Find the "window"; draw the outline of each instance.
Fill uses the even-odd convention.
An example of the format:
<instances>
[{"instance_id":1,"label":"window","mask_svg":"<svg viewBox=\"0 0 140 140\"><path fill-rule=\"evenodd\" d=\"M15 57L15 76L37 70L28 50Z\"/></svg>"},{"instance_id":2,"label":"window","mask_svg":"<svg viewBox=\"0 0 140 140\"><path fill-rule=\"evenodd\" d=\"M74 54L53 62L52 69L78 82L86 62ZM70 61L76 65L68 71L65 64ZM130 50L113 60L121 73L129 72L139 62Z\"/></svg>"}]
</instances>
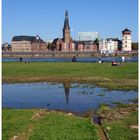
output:
<instances>
[{"instance_id":1,"label":"window","mask_svg":"<svg viewBox=\"0 0 140 140\"><path fill-rule=\"evenodd\" d=\"M127 47L127 45L124 46Z\"/></svg>"},{"instance_id":2,"label":"window","mask_svg":"<svg viewBox=\"0 0 140 140\"><path fill-rule=\"evenodd\" d=\"M124 38L127 39L127 36Z\"/></svg>"},{"instance_id":3,"label":"window","mask_svg":"<svg viewBox=\"0 0 140 140\"><path fill-rule=\"evenodd\" d=\"M127 41L124 42L127 43Z\"/></svg>"}]
</instances>

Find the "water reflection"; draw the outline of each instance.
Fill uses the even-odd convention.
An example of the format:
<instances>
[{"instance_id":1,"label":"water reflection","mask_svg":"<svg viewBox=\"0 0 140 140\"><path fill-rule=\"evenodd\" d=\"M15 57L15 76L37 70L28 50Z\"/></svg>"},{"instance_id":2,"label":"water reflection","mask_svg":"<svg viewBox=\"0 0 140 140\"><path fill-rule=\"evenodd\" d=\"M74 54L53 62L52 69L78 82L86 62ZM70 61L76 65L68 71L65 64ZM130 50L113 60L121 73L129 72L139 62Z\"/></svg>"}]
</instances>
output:
<instances>
[{"instance_id":1,"label":"water reflection","mask_svg":"<svg viewBox=\"0 0 140 140\"><path fill-rule=\"evenodd\" d=\"M71 84L70 82L65 82L63 83L65 94L66 103L68 104L69 102L69 95Z\"/></svg>"},{"instance_id":2,"label":"water reflection","mask_svg":"<svg viewBox=\"0 0 140 140\"><path fill-rule=\"evenodd\" d=\"M101 103L102 104L107 104L110 106L115 106L120 103L128 103L133 102L133 100L138 98L138 93L139 92L130 90L128 91L118 90L120 91L114 90L108 90L104 88L97 87L92 84L88 84L68 83L67 82L61 83L49 83L46 82L42 83L36 83L8 84L3 84L2 87L2 105L3 107L14 108L39 108L58 109L68 111L78 112L80 113L85 112L91 109L93 110L97 110Z\"/></svg>"}]
</instances>

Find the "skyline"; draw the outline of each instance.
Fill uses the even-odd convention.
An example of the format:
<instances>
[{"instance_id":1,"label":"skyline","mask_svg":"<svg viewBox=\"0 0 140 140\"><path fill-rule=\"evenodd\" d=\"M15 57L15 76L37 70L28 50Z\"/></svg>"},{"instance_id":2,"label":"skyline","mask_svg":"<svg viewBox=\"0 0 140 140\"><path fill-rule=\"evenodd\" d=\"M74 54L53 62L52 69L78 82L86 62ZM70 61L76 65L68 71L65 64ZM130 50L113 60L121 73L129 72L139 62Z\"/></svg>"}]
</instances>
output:
<instances>
[{"instance_id":1,"label":"skyline","mask_svg":"<svg viewBox=\"0 0 140 140\"><path fill-rule=\"evenodd\" d=\"M49 1L39 0L41 1L33 0L29 0L31 1L26 0L22 1L14 0L11 1L7 0L3 0L2 3L2 43L6 42L11 43L12 37L19 35L27 35L34 36L38 34L43 40L54 39L63 36L62 31L64 23L65 11L68 10L69 16L69 20L71 31L71 36L73 39L77 39L77 32L98 32L101 38L109 38L109 37L121 39L121 35L122 35L121 31L126 28L126 27L132 31L132 42L138 42L138 0L119 0L115 1L109 0L82 0L84 1L76 0L66 0L68 1L61 0L57 1L55 0Z\"/></svg>"}]
</instances>

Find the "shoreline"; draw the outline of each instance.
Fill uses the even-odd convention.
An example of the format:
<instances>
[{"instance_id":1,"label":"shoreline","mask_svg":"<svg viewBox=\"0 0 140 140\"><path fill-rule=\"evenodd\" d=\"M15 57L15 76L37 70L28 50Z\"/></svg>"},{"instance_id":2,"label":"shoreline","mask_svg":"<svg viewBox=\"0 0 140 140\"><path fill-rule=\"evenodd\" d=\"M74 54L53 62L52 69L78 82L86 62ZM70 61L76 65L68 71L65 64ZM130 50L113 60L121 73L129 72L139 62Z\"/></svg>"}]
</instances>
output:
<instances>
[{"instance_id":1,"label":"shoreline","mask_svg":"<svg viewBox=\"0 0 140 140\"><path fill-rule=\"evenodd\" d=\"M113 82L113 80L103 79L97 79L99 80L92 78L94 79L90 78L90 79L85 78L81 79L77 78L55 78L51 77L53 78L24 78L26 79L22 78L18 79L10 78L2 78L2 84L10 84L31 83L47 82L54 83L77 83L94 84L94 85L102 88L106 88L110 90L136 90L136 91L138 90L138 86L135 86L135 83L139 82L137 81L132 80L134 81L132 81L134 85L131 85L131 87L128 83L131 81L127 79L127 81L126 83L126 79L121 79L123 80L117 79L116 78ZM121 82L125 84L122 86ZM120 81L120 85L119 83ZM111 84L113 85L110 85Z\"/></svg>"},{"instance_id":2,"label":"shoreline","mask_svg":"<svg viewBox=\"0 0 140 140\"><path fill-rule=\"evenodd\" d=\"M68 82L73 83L91 83L95 85L100 87L104 87L110 89L138 89L138 85L137 70L138 64L137 62L133 62L127 63L121 66L114 67L109 63L105 63L101 64L97 63L73 63L63 62L59 63L49 62L48 63L40 62L32 63L28 64L16 62L11 62L7 63L5 61L2 65L2 72L3 70L2 77L2 83L24 83L45 82L53 82L64 83Z\"/></svg>"}]
</instances>

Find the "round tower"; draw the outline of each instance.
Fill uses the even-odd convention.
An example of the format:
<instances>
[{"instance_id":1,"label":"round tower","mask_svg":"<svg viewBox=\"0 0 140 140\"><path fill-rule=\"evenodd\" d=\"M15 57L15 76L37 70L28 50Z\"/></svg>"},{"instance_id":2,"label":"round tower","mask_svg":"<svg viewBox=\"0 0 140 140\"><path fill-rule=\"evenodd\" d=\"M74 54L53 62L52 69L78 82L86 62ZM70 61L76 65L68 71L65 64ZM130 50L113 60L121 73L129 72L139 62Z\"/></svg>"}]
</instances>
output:
<instances>
[{"instance_id":1,"label":"round tower","mask_svg":"<svg viewBox=\"0 0 140 140\"><path fill-rule=\"evenodd\" d=\"M125 28L122 32L122 51L131 51L132 50L131 39L131 31L126 28L126 30Z\"/></svg>"}]
</instances>

